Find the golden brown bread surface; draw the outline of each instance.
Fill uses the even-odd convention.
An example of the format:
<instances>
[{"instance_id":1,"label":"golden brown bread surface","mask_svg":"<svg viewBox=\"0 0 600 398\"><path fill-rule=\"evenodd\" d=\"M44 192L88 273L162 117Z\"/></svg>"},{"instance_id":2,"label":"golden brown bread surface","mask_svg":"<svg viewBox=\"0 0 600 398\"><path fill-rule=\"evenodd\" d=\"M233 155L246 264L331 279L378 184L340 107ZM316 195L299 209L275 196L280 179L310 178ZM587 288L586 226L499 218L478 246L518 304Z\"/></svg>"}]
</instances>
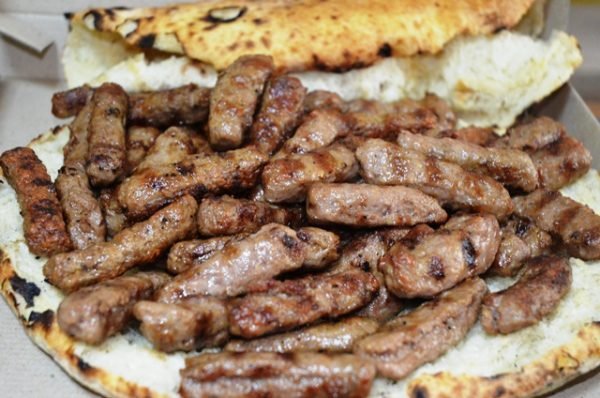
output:
<instances>
[{"instance_id":1,"label":"golden brown bread surface","mask_svg":"<svg viewBox=\"0 0 600 398\"><path fill-rule=\"evenodd\" d=\"M221 0L209 0L201 2L157 8L121 9L92 9L75 13L71 18L71 24L84 24L88 29L117 33L129 44L142 49L153 49L185 55L212 65L218 70L222 70L240 56L247 54L265 54L273 56L277 69L291 71L315 69L334 70L338 71L370 65L382 58L393 56L408 56L419 53L436 53L455 36L487 34L516 25L532 4L533 0L357 0L351 2L344 0L266 0L262 2Z\"/></svg>"}]
</instances>

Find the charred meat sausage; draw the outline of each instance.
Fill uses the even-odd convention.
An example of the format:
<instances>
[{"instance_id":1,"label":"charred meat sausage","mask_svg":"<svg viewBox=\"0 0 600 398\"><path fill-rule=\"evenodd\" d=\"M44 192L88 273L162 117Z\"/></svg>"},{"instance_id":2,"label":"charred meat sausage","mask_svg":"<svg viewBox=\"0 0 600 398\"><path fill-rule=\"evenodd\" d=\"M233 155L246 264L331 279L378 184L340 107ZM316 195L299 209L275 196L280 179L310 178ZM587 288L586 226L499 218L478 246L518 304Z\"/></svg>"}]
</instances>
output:
<instances>
[{"instance_id":1,"label":"charred meat sausage","mask_svg":"<svg viewBox=\"0 0 600 398\"><path fill-rule=\"evenodd\" d=\"M205 122L208 116L210 93L210 89L190 84L176 88L161 91L136 93L130 95L130 107L128 117L129 122L133 124L148 125L163 127L181 124L193 124Z\"/></svg>"},{"instance_id":2,"label":"charred meat sausage","mask_svg":"<svg viewBox=\"0 0 600 398\"><path fill-rule=\"evenodd\" d=\"M571 255L586 260L600 259L600 218L592 209L569 198L556 191L538 190L526 196L513 198L515 206L515 213L519 216L530 220L543 230L560 238Z\"/></svg>"},{"instance_id":3,"label":"charred meat sausage","mask_svg":"<svg viewBox=\"0 0 600 398\"><path fill-rule=\"evenodd\" d=\"M302 241L303 245L304 258L303 267L311 269L321 269L339 258L338 249L340 239L336 234L319 228L311 227L302 227L297 232L297 237Z\"/></svg>"},{"instance_id":4,"label":"charred meat sausage","mask_svg":"<svg viewBox=\"0 0 600 398\"><path fill-rule=\"evenodd\" d=\"M164 205L185 194L191 194L199 198L208 193L220 193L224 191L241 189L253 187L261 167L267 160L266 156L252 147L248 147L222 154L207 155L203 154L189 155L184 159L174 164L158 165L146 168L124 180L118 189L118 200L129 218L138 219L144 218Z\"/></svg>"},{"instance_id":5,"label":"charred meat sausage","mask_svg":"<svg viewBox=\"0 0 600 398\"><path fill-rule=\"evenodd\" d=\"M358 166L354 154L344 146L337 144L306 154L292 156L272 161L265 166L262 175L262 183L266 200L273 203L286 202L300 202L304 200L308 186L316 182L342 182L354 177L358 172Z\"/></svg>"},{"instance_id":6,"label":"charred meat sausage","mask_svg":"<svg viewBox=\"0 0 600 398\"><path fill-rule=\"evenodd\" d=\"M492 215L466 215L451 218L444 227L421 238L419 242L414 245L402 240L391 248L389 252L379 261L379 270L384 274L386 287L399 297L409 298L422 297L426 298L434 296L454 286L469 277L481 274L489 268L494 258L500 242L500 233L497 220Z\"/></svg>"},{"instance_id":7,"label":"charred meat sausage","mask_svg":"<svg viewBox=\"0 0 600 398\"><path fill-rule=\"evenodd\" d=\"M59 118L66 118L77 115L84 107L86 105L93 94L94 89L88 85L83 85L71 89L53 94L52 99L52 114Z\"/></svg>"},{"instance_id":8,"label":"charred meat sausage","mask_svg":"<svg viewBox=\"0 0 600 398\"><path fill-rule=\"evenodd\" d=\"M538 176L532 160L524 151L512 149L485 148L478 145L449 138L437 138L413 134L406 132L400 132L397 139L398 145L406 150L420 153L428 157L457 164L466 170L491 177L504 185L529 192L535 190L538 184Z\"/></svg>"},{"instance_id":9,"label":"charred meat sausage","mask_svg":"<svg viewBox=\"0 0 600 398\"><path fill-rule=\"evenodd\" d=\"M581 142L571 137L565 135L556 141L538 150L531 153L531 157L538 172L541 188L557 190L575 181L587 173L591 165L592 157L589 151L585 148Z\"/></svg>"},{"instance_id":10,"label":"charred meat sausage","mask_svg":"<svg viewBox=\"0 0 600 398\"><path fill-rule=\"evenodd\" d=\"M193 265L203 263L224 248L226 244L244 239L249 234L238 234L236 235L218 237L202 240L192 240L179 242L172 246L169 252L167 263L167 269L171 272L177 274L181 273L192 267Z\"/></svg>"},{"instance_id":11,"label":"charred meat sausage","mask_svg":"<svg viewBox=\"0 0 600 398\"><path fill-rule=\"evenodd\" d=\"M195 152L191 136L191 131L187 129L179 127L171 127L158 136L153 144L149 149L144 159L138 165L136 171L142 170L148 168L159 165L166 165L179 162Z\"/></svg>"},{"instance_id":12,"label":"charred meat sausage","mask_svg":"<svg viewBox=\"0 0 600 398\"><path fill-rule=\"evenodd\" d=\"M303 106L306 114L318 109L336 109L340 111L345 111L346 107L345 101L336 93L324 90L316 90L308 93L305 98Z\"/></svg>"},{"instance_id":13,"label":"charred meat sausage","mask_svg":"<svg viewBox=\"0 0 600 398\"><path fill-rule=\"evenodd\" d=\"M204 262L196 265L177 276L159 292L159 300L166 302L175 302L183 298L199 295L211 295L217 297L232 297L246 292L251 285L271 278L281 273L294 270L300 268L305 258L303 243L298 237L294 230L279 224L269 224L262 227L259 231L243 240L225 245L221 251Z\"/></svg>"},{"instance_id":14,"label":"charred meat sausage","mask_svg":"<svg viewBox=\"0 0 600 398\"><path fill-rule=\"evenodd\" d=\"M148 151L152 146L160 133L158 129L148 126L133 126L128 129L126 138L127 144L127 163L129 172L135 169L143 160L145 158Z\"/></svg>"},{"instance_id":15,"label":"charred meat sausage","mask_svg":"<svg viewBox=\"0 0 600 398\"><path fill-rule=\"evenodd\" d=\"M366 184L333 184L315 183L308 190L306 205L308 218L311 222L331 223L362 227L393 226L411 226L421 223L438 223L446 220L447 214L433 198L415 189L399 186L381 186Z\"/></svg>"},{"instance_id":16,"label":"charred meat sausage","mask_svg":"<svg viewBox=\"0 0 600 398\"><path fill-rule=\"evenodd\" d=\"M228 337L227 326L227 317L225 305L221 300L206 296L198 296L175 303L166 303L147 301L140 301L133 307L133 314L140 322L140 331L156 348L163 352L184 351L190 351L207 347L216 347L224 344Z\"/></svg>"},{"instance_id":17,"label":"charred meat sausage","mask_svg":"<svg viewBox=\"0 0 600 398\"><path fill-rule=\"evenodd\" d=\"M359 341L355 346L354 352L365 359L372 360L381 375L396 380L402 379L418 367L437 358L461 341L477 320L482 300L487 291L486 283L477 277L466 281L448 291L443 293L432 301L427 302L408 314L400 316L384 325L378 332Z\"/></svg>"},{"instance_id":18,"label":"charred meat sausage","mask_svg":"<svg viewBox=\"0 0 600 398\"><path fill-rule=\"evenodd\" d=\"M568 293L572 282L571 268L568 259L554 256L540 256L527 261L525 269L518 282L503 291L487 295L484 299L481 316L481 322L484 329L488 334L506 334L514 332L535 324L555 310L563 296Z\"/></svg>"},{"instance_id":19,"label":"charred meat sausage","mask_svg":"<svg viewBox=\"0 0 600 398\"><path fill-rule=\"evenodd\" d=\"M299 79L289 76L283 75L273 78L267 83L260 108L251 129L251 143L255 144L260 151L269 155L275 152L296 127L302 114L302 106L306 91Z\"/></svg>"},{"instance_id":20,"label":"charred meat sausage","mask_svg":"<svg viewBox=\"0 0 600 398\"><path fill-rule=\"evenodd\" d=\"M106 237L106 228L100 204L91 189L85 169L88 149L88 130L93 107L92 103L88 102L79 113L70 126L70 136L69 141L63 149L64 157L64 166L60 169L55 183L57 194L61 204L66 223L68 233L75 249L82 249L93 243L104 241Z\"/></svg>"},{"instance_id":21,"label":"charred meat sausage","mask_svg":"<svg viewBox=\"0 0 600 398\"><path fill-rule=\"evenodd\" d=\"M350 354L329 355L316 353L304 353L284 354L264 353L227 353L205 354L187 359L185 368L180 372L182 378L180 393L184 398L228 397L232 398L271 397L280 397L299 398L303 397L324 398L331 397L364 398L368 396L375 374L374 366Z\"/></svg>"},{"instance_id":22,"label":"charred meat sausage","mask_svg":"<svg viewBox=\"0 0 600 398\"><path fill-rule=\"evenodd\" d=\"M236 148L242 144L245 132L252 123L257 103L266 82L273 70L273 61L270 57L262 55L247 55L239 58L222 72L211 94L209 118L208 122L210 143L215 149L224 150Z\"/></svg>"},{"instance_id":23,"label":"charred meat sausage","mask_svg":"<svg viewBox=\"0 0 600 398\"><path fill-rule=\"evenodd\" d=\"M87 166L86 170L92 186L107 186L118 180L126 171L126 150L125 123L128 106L128 97L124 90L118 85L111 83L105 83L96 89L91 100L93 107L89 125Z\"/></svg>"},{"instance_id":24,"label":"charred meat sausage","mask_svg":"<svg viewBox=\"0 0 600 398\"><path fill-rule=\"evenodd\" d=\"M506 135L491 144L495 147L500 147L518 149L529 151L534 151L542 148L560 139L565 133L563 125L556 121L548 117L542 116L525 123L523 123L511 128Z\"/></svg>"},{"instance_id":25,"label":"charred meat sausage","mask_svg":"<svg viewBox=\"0 0 600 398\"><path fill-rule=\"evenodd\" d=\"M291 154L304 154L327 146L331 144L339 137L343 137L349 132L344 117L340 112L330 109L316 110L306 116L291 138L286 141L280 151L273 157L276 159L284 157Z\"/></svg>"},{"instance_id":26,"label":"charred meat sausage","mask_svg":"<svg viewBox=\"0 0 600 398\"><path fill-rule=\"evenodd\" d=\"M372 299L379 288L378 280L370 274L359 270L335 274L310 275L300 279L280 281L270 281L261 286L261 290L231 301L229 315L230 332L234 335L250 338L276 332L285 331L314 322L325 317L334 318L351 312L366 305Z\"/></svg>"},{"instance_id":27,"label":"charred meat sausage","mask_svg":"<svg viewBox=\"0 0 600 398\"><path fill-rule=\"evenodd\" d=\"M252 340L232 340L225 347L225 351L242 352L276 352L281 353L305 351L351 352L354 343L365 336L375 333L380 324L375 320L364 317L351 317L332 322L328 322L281 334L274 335Z\"/></svg>"},{"instance_id":28,"label":"charred meat sausage","mask_svg":"<svg viewBox=\"0 0 600 398\"><path fill-rule=\"evenodd\" d=\"M91 286L85 287L67 296L60 305L57 312L57 320L61 329L74 338L89 344L100 344L109 337L121 331L131 319L133 306L137 301L149 298L157 288L163 285L170 278L165 274L154 272L141 272L130 276L123 276Z\"/></svg>"},{"instance_id":29,"label":"charred meat sausage","mask_svg":"<svg viewBox=\"0 0 600 398\"><path fill-rule=\"evenodd\" d=\"M6 179L16 193L23 219L23 229L25 239L31 253L41 256L48 256L70 250L72 246L63 217L61 206L56 194L56 190L44 165L32 149L24 147L19 147L5 152L0 157L0 166Z\"/></svg>"},{"instance_id":30,"label":"charred meat sausage","mask_svg":"<svg viewBox=\"0 0 600 398\"><path fill-rule=\"evenodd\" d=\"M377 139L372 139L367 141L357 149L356 155L362 167L361 174L368 183L383 185L404 185L418 189L442 202L456 208L487 212L495 215L500 218L506 217L512 212L513 206L508 193L504 187L490 177L478 175L467 171L454 164L430 158L416 152L403 150L400 146Z\"/></svg>"},{"instance_id":31,"label":"charred meat sausage","mask_svg":"<svg viewBox=\"0 0 600 398\"><path fill-rule=\"evenodd\" d=\"M493 263L487 273L500 276L515 276L522 267L525 260L540 255L553 244L552 237L546 232L542 230L529 221L515 217L507 222L501 229L501 240L499 248Z\"/></svg>"},{"instance_id":32,"label":"charred meat sausage","mask_svg":"<svg viewBox=\"0 0 600 398\"><path fill-rule=\"evenodd\" d=\"M148 92L133 93L129 95L129 109L127 117L129 122L133 125L149 125L159 127L165 127L180 124L193 124L205 122L208 116L210 89L189 84L177 88ZM91 97L96 89L86 85L54 94L52 98L52 112L56 117L65 118L76 115Z\"/></svg>"},{"instance_id":33,"label":"charred meat sausage","mask_svg":"<svg viewBox=\"0 0 600 398\"><path fill-rule=\"evenodd\" d=\"M278 207L262 202L256 202L244 199L236 199L229 196L224 196L220 197L212 197L203 199L200 204L197 217L198 229L201 235L206 236L210 236L231 235L241 233L249 233L257 231L262 226L271 223L277 223L292 226L299 225L302 219L302 211L297 208L284 208Z\"/></svg>"},{"instance_id":34,"label":"charred meat sausage","mask_svg":"<svg viewBox=\"0 0 600 398\"><path fill-rule=\"evenodd\" d=\"M44 274L49 282L66 292L71 292L79 288L119 276L134 266L154 261L174 243L187 237L196 229L194 217L197 210L196 201L190 196L185 196L170 205L158 211L147 220L136 224L120 232L109 242L104 242L91 245L84 249L71 252L58 254L50 258L44 266Z\"/></svg>"}]
</instances>

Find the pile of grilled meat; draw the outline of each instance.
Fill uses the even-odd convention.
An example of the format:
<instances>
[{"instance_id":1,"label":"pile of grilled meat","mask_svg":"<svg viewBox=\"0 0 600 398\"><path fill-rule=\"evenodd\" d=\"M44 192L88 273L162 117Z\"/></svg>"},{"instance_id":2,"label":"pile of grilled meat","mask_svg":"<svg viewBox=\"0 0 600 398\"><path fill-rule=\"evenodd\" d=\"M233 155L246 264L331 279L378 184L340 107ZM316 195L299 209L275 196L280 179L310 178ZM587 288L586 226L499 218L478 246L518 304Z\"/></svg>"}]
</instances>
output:
<instances>
[{"instance_id":1,"label":"pile of grilled meat","mask_svg":"<svg viewBox=\"0 0 600 398\"><path fill-rule=\"evenodd\" d=\"M5 152L0 159L5 176L17 193L24 218L25 237L32 253L49 257L43 272L49 282L67 294L58 311L58 324L70 337L96 345L132 324L161 352L188 351L221 346L222 352L191 356L181 374L183 396L307 396L366 396L376 374L399 380L460 342L478 318L488 334L507 334L534 324L553 311L572 285L568 255L588 260L600 258L600 218L591 210L556 191L588 172L591 154L557 122L545 117L526 120L500 138L489 129L456 127L455 114L437 97L388 103L366 100L345 101L333 92L307 91L296 77L274 74L270 57L245 55L220 74L214 89L189 86L158 92L128 93L112 82L93 88L85 86L54 95L52 112L58 117L74 117L62 167L54 183L32 149L18 148ZM504 291L491 294L481 276L519 276L518 282Z\"/></svg>"}]
</instances>

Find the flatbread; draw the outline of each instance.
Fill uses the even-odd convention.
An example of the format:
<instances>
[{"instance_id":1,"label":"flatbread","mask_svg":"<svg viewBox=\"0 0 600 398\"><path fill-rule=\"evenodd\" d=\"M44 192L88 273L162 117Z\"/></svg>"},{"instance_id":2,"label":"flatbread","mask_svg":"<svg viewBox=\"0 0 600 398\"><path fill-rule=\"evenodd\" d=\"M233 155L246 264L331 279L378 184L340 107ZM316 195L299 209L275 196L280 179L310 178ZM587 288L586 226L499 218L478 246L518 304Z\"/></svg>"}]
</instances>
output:
<instances>
[{"instance_id":1,"label":"flatbread","mask_svg":"<svg viewBox=\"0 0 600 398\"><path fill-rule=\"evenodd\" d=\"M200 2L156 8L123 9L119 8L86 10L72 15L71 25L84 25L88 30L115 33L130 46L146 50L155 50L187 56L213 66L218 70L224 69L242 55L252 53L268 54L274 57L276 67L282 71L317 70L340 71L368 66L383 58L415 55L419 53L434 54L440 51L447 42L460 35L468 36L489 34L503 28L511 28L517 24L535 0L364 0L349 2L345 0L270 0L262 1L210 0Z\"/></svg>"},{"instance_id":2,"label":"flatbread","mask_svg":"<svg viewBox=\"0 0 600 398\"><path fill-rule=\"evenodd\" d=\"M464 341L437 360L420 368L402 382L377 379L372 390L372 397L444 398L466 396L489 397L530 397L558 387L575 377L600 365L600 275L600 262L587 262L571 259L573 270L573 287L552 315L537 325L507 336L487 336L477 323ZM179 383L179 371L184 365L185 353L164 354L155 350L134 328L111 338L97 348L75 341L63 333L56 323L55 312L63 296L58 290L45 282L42 271L45 258L37 258L28 251L23 237L22 222L15 194L3 178L0 187L0 215L3 221L0 225L0 289L7 302L22 322L33 342L45 351L78 382L101 394L112 397L176 397ZM40 136L29 145L45 164L54 179L62 163L62 148L68 140L69 127L62 127ZM590 206L600 214L600 199L596 188L600 185L600 175L593 169L580 180L562 190L564 194ZM513 282L509 279L495 278L488 280L491 290L499 290Z\"/></svg>"}]
</instances>

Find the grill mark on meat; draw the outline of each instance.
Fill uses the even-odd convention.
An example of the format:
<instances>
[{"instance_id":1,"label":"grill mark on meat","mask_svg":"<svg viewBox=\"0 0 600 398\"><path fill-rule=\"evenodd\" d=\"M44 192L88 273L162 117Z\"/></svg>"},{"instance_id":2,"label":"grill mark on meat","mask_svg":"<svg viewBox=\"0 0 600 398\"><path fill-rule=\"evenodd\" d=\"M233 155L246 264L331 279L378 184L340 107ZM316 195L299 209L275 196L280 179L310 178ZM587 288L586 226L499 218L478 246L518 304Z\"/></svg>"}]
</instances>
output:
<instances>
[{"instance_id":1,"label":"grill mark on meat","mask_svg":"<svg viewBox=\"0 0 600 398\"><path fill-rule=\"evenodd\" d=\"M210 108L208 126L210 143L216 149L225 150L239 147L242 143L244 132L250 127L259 97L263 91L264 86L273 71L273 61L271 57L260 55L247 55L239 58L220 75L210 97Z\"/></svg>"},{"instance_id":2,"label":"grill mark on meat","mask_svg":"<svg viewBox=\"0 0 600 398\"><path fill-rule=\"evenodd\" d=\"M226 308L224 302L218 299L206 296L198 296L170 304L150 301L140 301L133 307L133 314L140 322L140 331L156 348L163 352L184 351L190 351L207 347L218 347L225 343L228 338Z\"/></svg>"},{"instance_id":3,"label":"grill mark on meat","mask_svg":"<svg viewBox=\"0 0 600 398\"><path fill-rule=\"evenodd\" d=\"M453 217L440 230L433 232L421 227L409 235L416 235L418 243L411 248L404 245L404 239L397 243L379 260L378 269L383 275L386 287L400 298L432 297L441 292L452 287L469 277L484 273L490 266L495 256L500 240L500 233L497 221L492 215L466 215ZM408 241L412 244L413 237L408 235Z\"/></svg>"},{"instance_id":4,"label":"grill mark on meat","mask_svg":"<svg viewBox=\"0 0 600 398\"><path fill-rule=\"evenodd\" d=\"M332 322L328 322L281 334L274 335L252 340L232 340L224 347L224 351L239 352L276 352L280 353L306 351L331 352L351 352L353 344L360 339L375 332L380 325L376 320L360 317L351 317Z\"/></svg>"},{"instance_id":5,"label":"grill mark on meat","mask_svg":"<svg viewBox=\"0 0 600 398\"><path fill-rule=\"evenodd\" d=\"M23 219L23 230L26 243L31 253L41 256L49 256L53 254L66 251L72 249L72 243L68 235L62 212L55 188L45 167L32 149L23 147L19 147L5 152L0 157L0 166L7 181L15 191Z\"/></svg>"},{"instance_id":6,"label":"grill mark on meat","mask_svg":"<svg viewBox=\"0 0 600 398\"><path fill-rule=\"evenodd\" d=\"M436 279L439 280L443 279L445 277L444 270L444 265L442 259L436 256L432 256L430 261L429 270L429 275L430 275Z\"/></svg>"},{"instance_id":7,"label":"grill mark on meat","mask_svg":"<svg viewBox=\"0 0 600 398\"><path fill-rule=\"evenodd\" d=\"M110 336L120 332L127 324L131 318L134 304L139 300L150 298L157 288L166 283L169 277L165 274L157 273L139 273L131 276L124 276L92 286L85 287L66 297L61 303L57 311L57 320L60 327L65 333L78 340L95 345L102 343Z\"/></svg>"},{"instance_id":8,"label":"grill mark on meat","mask_svg":"<svg viewBox=\"0 0 600 398\"><path fill-rule=\"evenodd\" d=\"M515 205L515 212L519 216L530 220L543 230L560 238L571 255L586 260L600 259L600 217L590 208L564 196L556 191L538 190L526 196L513 198Z\"/></svg>"},{"instance_id":9,"label":"grill mark on meat","mask_svg":"<svg viewBox=\"0 0 600 398\"><path fill-rule=\"evenodd\" d=\"M299 225L304 217L300 208L291 208L277 207L264 202L256 202L244 199L236 199L229 196L223 196L218 198L205 198L200 204L197 219L199 233L204 236L212 236L229 235L241 233L251 233L257 231L261 227L269 223L277 223L294 227Z\"/></svg>"},{"instance_id":10,"label":"grill mark on meat","mask_svg":"<svg viewBox=\"0 0 600 398\"><path fill-rule=\"evenodd\" d=\"M469 269L473 269L476 265L476 253L473 245L469 238L468 237L462 240L462 249L463 253L467 266Z\"/></svg>"},{"instance_id":11,"label":"grill mark on meat","mask_svg":"<svg viewBox=\"0 0 600 398\"><path fill-rule=\"evenodd\" d=\"M228 353L206 354L186 359L186 366L181 372L182 380L179 393L184 397L211 396L246 396L250 390L255 396L311 396L317 392L325 396L355 398L368 396L375 373L374 367L369 363L349 354L330 355L306 352L302 353L285 354L264 352L260 353Z\"/></svg>"},{"instance_id":12,"label":"grill mark on meat","mask_svg":"<svg viewBox=\"0 0 600 398\"><path fill-rule=\"evenodd\" d=\"M337 144L303 155L296 155L272 161L265 166L262 175L262 183L266 200L273 203L286 202L299 202L305 199L307 187L311 184L318 182L343 182L357 175L358 165L353 153L345 147Z\"/></svg>"},{"instance_id":13,"label":"grill mark on meat","mask_svg":"<svg viewBox=\"0 0 600 398\"><path fill-rule=\"evenodd\" d=\"M538 184L538 178L537 171L531 158L523 151L511 149L487 148L474 144L449 138L441 138L412 134L408 132L399 132L396 142L405 150L417 152L427 157L457 164L466 170L482 175L486 175L507 186L528 191L534 190Z\"/></svg>"},{"instance_id":14,"label":"grill mark on meat","mask_svg":"<svg viewBox=\"0 0 600 398\"><path fill-rule=\"evenodd\" d=\"M84 107L88 102L92 95L94 89L87 85L83 85L72 89L52 94L52 111L53 115L59 118L68 118L77 115Z\"/></svg>"},{"instance_id":15,"label":"grill mark on meat","mask_svg":"<svg viewBox=\"0 0 600 398\"><path fill-rule=\"evenodd\" d=\"M225 245L222 250L204 262L193 266L176 277L159 292L159 300L165 302L175 302L183 298L196 295L211 295L217 297L232 297L246 292L252 285L269 279L283 272L291 271L299 268L305 260L305 256L303 244L296 236L296 232L285 226L276 224L268 224L255 233L242 240Z\"/></svg>"},{"instance_id":16,"label":"grill mark on meat","mask_svg":"<svg viewBox=\"0 0 600 398\"><path fill-rule=\"evenodd\" d=\"M230 330L232 334L246 338L252 338L270 333L287 330L314 322L325 317L335 318L362 307L372 299L379 288L376 278L370 274L357 270L344 273L317 275L312 275L295 280L277 281L272 281L260 287L260 291L254 292L231 302L229 316Z\"/></svg>"},{"instance_id":17,"label":"grill mark on meat","mask_svg":"<svg viewBox=\"0 0 600 398\"><path fill-rule=\"evenodd\" d=\"M118 189L118 200L124 209L128 217L134 219L142 219L174 199L187 193L199 198L208 193L221 193L225 191L239 190L253 186L260 171L260 167L267 161L266 156L252 147L248 147L222 154L208 155L204 154L188 155L182 160L174 164L155 165L144 169L125 179ZM178 170L186 171L185 175L180 174Z\"/></svg>"},{"instance_id":18,"label":"grill mark on meat","mask_svg":"<svg viewBox=\"0 0 600 398\"><path fill-rule=\"evenodd\" d=\"M510 148L531 151L536 151L560 139L565 133L565 129L562 124L548 117L543 116L534 119L530 121L511 128L506 135L495 141L491 146L502 148Z\"/></svg>"},{"instance_id":19,"label":"grill mark on meat","mask_svg":"<svg viewBox=\"0 0 600 398\"><path fill-rule=\"evenodd\" d=\"M419 153L402 149L400 146L377 139L369 139L356 150L356 155L362 167L361 174L367 183L382 185L403 185L415 188L437 199L442 203L454 208L474 210L494 214L499 218L504 218L512 212L513 206L508 193L499 183L489 177L471 173L454 164L430 158Z\"/></svg>"},{"instance_id":20,"label":"grill mark on meat","mask_svg":"<svg viewBox=\"0 0 600 398\"><path fill-rule=\"evenodd\" d=\"M373 361L379 373L384 376L396 380L400 380L420 366L437 358L461 341L476 321L483 297L487 291L486 283L477 277L466 281L439 296L435 300L427 302L408 314L399 316L386 324L376 333L367 337L355 344L354 352L365 359Z\"/></svg>"},{"instance_id":21,"label":"grill mark on meat","mask_svg":"<svg viewBox=\"0 0 600 398\"><path fill-rule=\"evenodd\" d=\"M484 299L481 317L482 325L487 334L508 334L535 324L554 311L571 286L572 280L571 268L567 259L554 256L540 256L529 260L525 266L525 270L517 283L503 291L487 295Z\"/></svg>"},{"instance_id":22,"label":"grill mark on meat","mask_svg":"<svg viewBox=\"0 0 600 398\"><path fill-rule=\"evenodd\" d=\"M276 151L299 123L306 91L299 79L290 76L282 75L271 79L267 84L263 96L261 106L251 130L250 142L256 145L259 150L266 154L270 155Z\"/></svg>"},{"instance_id":23,"label":"grill mark on meat","mask_svg":"<svg viewBox=\"0 0 600 398\"><path fill-rule=\"evenodd\" d=\"M119 276L134 266L154 261L174 243L185 238L194 231L195 227L194 217L197 209L197 204L191 196L184 196L171 204L158 211L148 219L122 231L115 236L112 241L92 244L84 249L55 255L48 260L44 266L44 275L49 282L66 292L71 292L79 288ZM169 222L161 222L165 217Z\"/></svg>"},{"instance_id":24,"label":"grill mark on meat","mask_svg":"<svg viewBox=\"0 0 600 398\"><path fill-rule=\"evenodd\" d=\"M331 184L315 183L308 189L307 200L307 214L310 221L317 223L334 223L355 226L367 227L388 226L410 226L420 223L443 222L447 218L447 214L439 205L436 200L415 189L398 186L379 186L367 184Z\"/></svg>"}]
</instances>

